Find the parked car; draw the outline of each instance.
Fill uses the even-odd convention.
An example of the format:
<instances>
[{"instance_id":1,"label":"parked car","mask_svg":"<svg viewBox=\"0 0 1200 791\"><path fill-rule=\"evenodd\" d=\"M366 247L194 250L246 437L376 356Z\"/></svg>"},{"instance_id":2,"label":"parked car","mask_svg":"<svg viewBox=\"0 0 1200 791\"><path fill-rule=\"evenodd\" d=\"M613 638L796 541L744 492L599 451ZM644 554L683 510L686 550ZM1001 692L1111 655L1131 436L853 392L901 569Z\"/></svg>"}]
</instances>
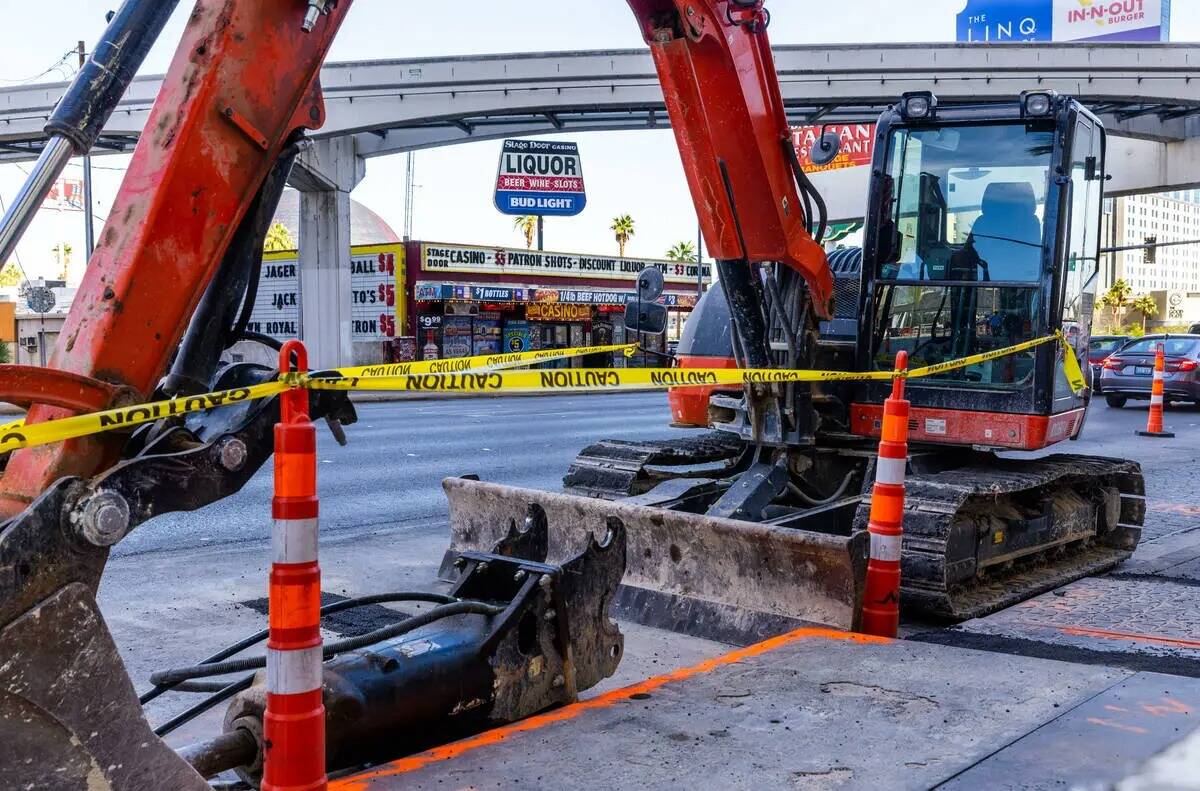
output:
<instances>
[{"instance_id":1,"label":"parked car","mask_svg":"<svg viewBox=\"0 0 1200 791\"><path fill-rule=\"evenodd\" d=\"M1101 378L1103 363L1108 356L1129 341L1129 337L1121 335L1092 336L1089 342L1087 352L1088 363L1091 370L1091 385L1093 393L1098 394L1103 392Z\"/></svg>"},{"instance_id":2,"label":"parked car","mask_svg":"<svg viewBox=\"0 0 1200 791\"><path fill-rule=\"evenodd\" d=\"M1154 335L1132 340L1107 357L1103 365L1101 384L1108 406L1116 408L1123 407L1129 399L1149 399L1157 346L1163 343L1165 356L1164 402L1185 401L1200 403L1200 334L1181 335Z\"/></svg>"}]
</instances>

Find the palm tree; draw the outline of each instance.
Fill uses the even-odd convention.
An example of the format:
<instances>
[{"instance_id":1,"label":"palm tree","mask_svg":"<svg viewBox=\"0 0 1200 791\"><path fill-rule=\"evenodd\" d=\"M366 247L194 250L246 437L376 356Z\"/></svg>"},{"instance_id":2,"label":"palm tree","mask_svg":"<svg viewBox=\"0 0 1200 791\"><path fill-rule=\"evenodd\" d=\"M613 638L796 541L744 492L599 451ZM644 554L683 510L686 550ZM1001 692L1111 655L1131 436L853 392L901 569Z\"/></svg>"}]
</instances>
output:
<instances>
[{"instance_id":1,"label":"palm tree","mask_svg":"<svg viewBox=\"0 0 1200 791\"><path fill-rule=\"evenodd\" d=\"M690 241L682 241L677 243L667 251L666 256L667 260L679 262L695 262L697 257L694 243Z\"/></svg>"},{"instance_id":2,"label":"palm tree","mask_svg":"<svg viewBox=\"0 0 1200 791\"><path fill-rule=\"evenodd\" d=\"M538 217L533 215L515 216L513 224L514 229L523 233L526 243L527 249L532 249L535 239L538 222Z\"/></svg>"},{"instance_id":3,"label":"palm tree","mask_svg":"<svg viewBox=\"0 0 1200 791\"><path fill-rule=\"evenodd\" d=\"M623 214L614 218L610 228L613 232L618 245L620 257L624 257L627 244L630 238L635 235L635 222L629 214Z\"/></svg>"},{"instance_id":4,"label":"palm tree","mask_svg":"<svg viewBox=\"0 0 1200 791\"><path fill-rule=\"evenodd\" d=\"M7 287L18 286L22 279L22 274L18 267L14 264L9 264L0 270L0 287Z\"/></svg>"},{"instance_id":5,"label":"palm tree","mask_svg":"<svg viewBox=\"0 0 1200 791\"><path fill-rule=\"evenodd\" d=\"M1133 299L1130 305L1131 309L1141 314L1141 324L1143 335L1146 330L1146 323L1148 319L1158 314L1158 307L1156 302L1152 296L1148 294L1143 294Z\"/></svg>"},{"instance_id":6,"label":"palm tree","mask_svg":"<svg viewBox=\"0 0 1200 791\"><path fill-rule=\"evenodd\" d=\"M275 222L269 228L266 235L264 243L264 252L278 252L294 250L298 249L298 246L290 231L283 223Z\"/></svg>"},{"instance_id":7,"label":"palm tree","mask_svg":"<svg viewBox=\"0 0 1200 791\"><path fill-rule=\"evenodd\" d=\"M1129 306L1132 289L1124 279L1118 279L1113 284L1099 300L1099 305L1108 308L1111 312L1111 328L1115 332L1120 325L1121 312Z\"/></svg>"}]
</instances>

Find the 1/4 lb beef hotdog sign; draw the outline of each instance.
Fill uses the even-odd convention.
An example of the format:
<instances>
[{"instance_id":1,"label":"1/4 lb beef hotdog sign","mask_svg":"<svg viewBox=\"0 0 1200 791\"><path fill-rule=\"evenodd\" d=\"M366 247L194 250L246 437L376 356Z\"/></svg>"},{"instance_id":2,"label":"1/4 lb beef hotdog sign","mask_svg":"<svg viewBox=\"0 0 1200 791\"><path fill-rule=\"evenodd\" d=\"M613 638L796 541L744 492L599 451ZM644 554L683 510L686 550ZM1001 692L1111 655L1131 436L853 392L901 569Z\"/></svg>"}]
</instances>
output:
<instances>
[{"instance_id":1,"label":"1/4 lb beef hotdog sign","mask_svg":"<svg viewBox=\"0 0 1200 791\"><path fill-rule=\"evenodd\" d=\"M578 146L574 143L537 140L505 140L503 146L499 164L494 203L502 213L512 215L572 216L579 214L586 206L586 195Z\"/></svg>"}]
</instances>

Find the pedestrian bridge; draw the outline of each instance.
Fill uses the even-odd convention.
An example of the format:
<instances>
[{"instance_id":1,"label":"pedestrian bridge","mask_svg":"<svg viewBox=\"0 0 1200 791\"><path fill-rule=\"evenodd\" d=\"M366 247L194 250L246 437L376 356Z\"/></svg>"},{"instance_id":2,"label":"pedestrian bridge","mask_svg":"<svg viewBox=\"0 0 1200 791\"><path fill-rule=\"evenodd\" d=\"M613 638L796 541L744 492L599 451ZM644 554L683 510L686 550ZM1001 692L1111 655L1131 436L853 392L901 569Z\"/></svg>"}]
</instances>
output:
<instances>
[{"instance_id":1,"label":"pedestrian bridge","mask_svg":"<svg viewBox=\"0 0 1200 791\"><path fill-rule=\"evenodd\" d=\"M292 184L301 190L301 272L324 274L346 271L335 262L349 255L349 193L364 175L367 159L400 152L509 137L663 128L669 125L655 69L646 49L473 56L328 64L321 73L329 119L293 172ZM871 121L904 91L934 90L942 104L1011 100L1026 89L1051 89L1078 97L1102 117L1110 131L1108 192L1117 195L1200 187L1200 49L1188 44L1029 44L979 45L939 43L894 45L784 46L775 49L780 84L788 115L795 124ZM65 87L64 83L0 89L0 162L35 158L44 140L42 128ZM351 289L347 276L311 291L322 295L321 304L303 311L313 357L322 368L349 363L349 330L337 304ZM136 79L97 142L96 153L131 151L141 133L162 80L160 76ZM862 217L866 193L867 167L854 167L813 176L826 200L831 221Z\"/></svg>"},{"instance_id":2,"label":"pedestrian bridge","mask_svg":"<svg viewBox=\"0 0 1200 791\"><path fill-rule=\"evenodd\" d=\"M1099 113L1114 136L1110 169L1112 194L1167 190L1200 184L1200 56L1195 46L1164 44L1023 44L987 45L935 44L776 47L780 83L789 115L796 124L871 120L903 91L933 89L943 104L1011 99L1025 89L1044 88L1077 96ZM329 122L314 138L339 141L336 152L359 159L439 146L517 136L661 128L669 125L652 60L645 50L616 50L353 62L327 65L322 73ZM0 90L0 161L31 158L41 146L43 125L65 85L49 84ZM138 78L106 128L97 152L131 150L144 125L162 78ZM858 216L865 191L865 168L818 176L835 219Z\"/></svg>"}]
</instances>

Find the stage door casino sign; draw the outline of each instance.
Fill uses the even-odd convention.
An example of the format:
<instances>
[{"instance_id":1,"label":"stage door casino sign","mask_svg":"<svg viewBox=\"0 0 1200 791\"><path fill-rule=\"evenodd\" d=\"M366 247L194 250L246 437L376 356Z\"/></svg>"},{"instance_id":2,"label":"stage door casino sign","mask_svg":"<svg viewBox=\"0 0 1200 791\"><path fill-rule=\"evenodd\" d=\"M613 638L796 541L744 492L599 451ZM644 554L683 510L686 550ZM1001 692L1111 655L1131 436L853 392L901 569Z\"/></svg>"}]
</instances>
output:
<instances>
[{"instance_id":1,"label":"stage door casino sign","mask_svg":"<svg viewBox=\"0 0 1200 791\"><path fill-rule=\"evenodd\" d=\"M512 215L571 216L578 215L586 207L586 194L578 145L574 143L534 140L505 140L502 147L495 191L495 204L502 213Z\"/></svg>"},{"instance_id":2,"label":"stage door casino sign","mask_svg":"<svg viewBox=\"0 0 1200 791\"><path fill-rule=\"evenodd\" d=\"M352 248L350 257L352 338L354 342L386 341L398 336L403 322L403 298L404 246L396 245L359 246ZM281 340L301 337L301 331L299 262L295 251L265 254L254 308L247 329Z\"/></svg>"}]
</instances>

